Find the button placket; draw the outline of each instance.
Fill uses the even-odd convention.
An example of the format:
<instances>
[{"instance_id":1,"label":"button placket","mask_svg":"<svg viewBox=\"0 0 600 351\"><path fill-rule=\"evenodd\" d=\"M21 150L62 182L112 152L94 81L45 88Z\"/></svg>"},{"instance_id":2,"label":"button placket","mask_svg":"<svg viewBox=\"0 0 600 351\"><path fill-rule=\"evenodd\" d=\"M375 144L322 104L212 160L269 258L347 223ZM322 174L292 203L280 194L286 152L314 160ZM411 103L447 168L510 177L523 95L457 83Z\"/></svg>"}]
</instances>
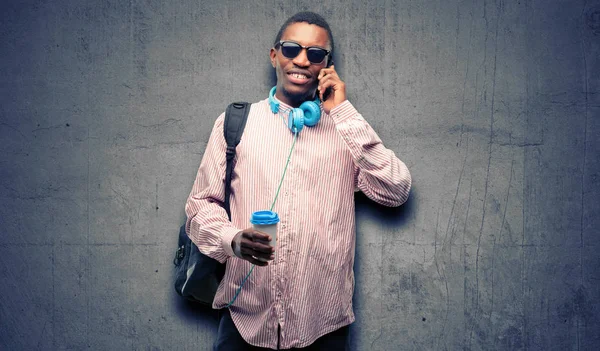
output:
<instances>
[{"instance_id":1,"label":"button placket","mask_svg":"<svg viewBox=\"0 0 600 351\"><path fill-rule=\"evenodd\" d=\"M286 279L284 278L287 255L285 253L289 227L288 222L292 212L291 200L292 188L291 184L294 184L294 168L292 164L294 157L292 155L282 187L282 199L281 207L283 211L283 216L280 216L280 224L281 226L278 235L278 253L277 276L275 284L276 288L276 304L278 307L278 319L282 322L285 317L285 311L283 305L283 292L285 288L285 283Z\"/></svg>"}]
</instances>

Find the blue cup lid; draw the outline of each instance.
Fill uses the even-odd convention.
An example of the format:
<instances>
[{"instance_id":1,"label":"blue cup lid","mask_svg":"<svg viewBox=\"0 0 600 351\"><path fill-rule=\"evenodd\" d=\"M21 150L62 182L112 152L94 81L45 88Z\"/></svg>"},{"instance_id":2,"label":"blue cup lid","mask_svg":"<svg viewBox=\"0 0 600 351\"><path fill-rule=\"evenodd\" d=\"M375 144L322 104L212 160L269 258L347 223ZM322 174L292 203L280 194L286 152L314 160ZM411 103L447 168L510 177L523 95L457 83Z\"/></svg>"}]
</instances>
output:
<instances>
[{"instance_id":1,"label":"blue cup lid","mask_svg":"<svg viewBox=\"0 0 600 351\"><path fill-rule=\"evenodd\" d=\"M272 211L267 210L263 210L261 211L257 211L253 212L250 221L252 224L263 225L270 225L279 223L279 218L277 213Z\"/></svg>"}]
</instances>

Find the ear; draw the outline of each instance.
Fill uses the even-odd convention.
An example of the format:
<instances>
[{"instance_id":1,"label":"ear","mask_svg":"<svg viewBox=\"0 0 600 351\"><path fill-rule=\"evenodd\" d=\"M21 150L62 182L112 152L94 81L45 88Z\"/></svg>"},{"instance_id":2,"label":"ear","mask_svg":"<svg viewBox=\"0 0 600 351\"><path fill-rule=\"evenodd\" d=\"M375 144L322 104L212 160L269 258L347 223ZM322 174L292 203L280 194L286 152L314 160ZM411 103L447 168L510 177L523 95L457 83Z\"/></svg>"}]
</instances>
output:
<instances>
[{"instance_id":1,"label":"ear","mask_svg":"<svg viewBox=\"0 0 600 351\"><path fill-rule=\"evenodd\" d=\"M277 51L273 48L271 48L270 53L270 57L271 63L274 69L276 66L276 57Z\"/></svg>"}]
</instances>

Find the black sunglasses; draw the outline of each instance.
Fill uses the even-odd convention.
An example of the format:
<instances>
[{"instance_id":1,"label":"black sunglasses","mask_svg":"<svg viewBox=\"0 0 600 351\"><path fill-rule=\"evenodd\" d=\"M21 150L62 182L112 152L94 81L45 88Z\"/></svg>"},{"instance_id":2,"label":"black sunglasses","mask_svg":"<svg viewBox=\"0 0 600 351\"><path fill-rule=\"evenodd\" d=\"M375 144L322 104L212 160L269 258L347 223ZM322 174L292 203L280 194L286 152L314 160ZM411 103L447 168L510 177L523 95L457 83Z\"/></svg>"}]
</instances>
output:
<instances>
[{"instance_id":1,"label":"black sunglasses","mask_svg":"<svg viewBox=\"0 0 600 351\"><path fill-rule=\"evenodd\" d=\"M302 49L306 49L306 54L309 61L313 64L318 64L322 63L325 58L330 54L330 51L320 47L316 46L303 46L295 42L291 41L280 41L275 47L280 46L282 54L287 58L292 59L298 56Z\"/></svg>"}]
</instances>

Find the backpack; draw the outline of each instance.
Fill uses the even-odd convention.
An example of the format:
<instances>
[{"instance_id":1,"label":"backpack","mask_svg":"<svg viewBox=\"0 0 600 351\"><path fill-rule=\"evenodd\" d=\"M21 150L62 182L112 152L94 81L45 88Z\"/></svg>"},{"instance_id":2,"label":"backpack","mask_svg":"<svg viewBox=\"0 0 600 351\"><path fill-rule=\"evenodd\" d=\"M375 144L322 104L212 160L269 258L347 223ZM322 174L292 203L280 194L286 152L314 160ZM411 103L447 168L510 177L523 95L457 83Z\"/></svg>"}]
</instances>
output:
<instances>
[{"instance_id":1,"label":"backpack","mask_svg":"<svg viewBox=\"0 0 600 351\"><path fill-rule=\"evenodd\" d=\"M201 253L197 247L190 239L185 230L185 223L180 229L177 248L174 259L175 271L175 289L179 295L191 301L211 306L218 286L225 273L225 265ZM227 145L226 156L225 200L224 204L229 220L231 220L230 205L230 189L234 158L236 153L236 147L239 143L244 130L250 108L250 104L246 102L234 102L227 107L224 122L224 134Z\"/></svg>"}]
</instances>

